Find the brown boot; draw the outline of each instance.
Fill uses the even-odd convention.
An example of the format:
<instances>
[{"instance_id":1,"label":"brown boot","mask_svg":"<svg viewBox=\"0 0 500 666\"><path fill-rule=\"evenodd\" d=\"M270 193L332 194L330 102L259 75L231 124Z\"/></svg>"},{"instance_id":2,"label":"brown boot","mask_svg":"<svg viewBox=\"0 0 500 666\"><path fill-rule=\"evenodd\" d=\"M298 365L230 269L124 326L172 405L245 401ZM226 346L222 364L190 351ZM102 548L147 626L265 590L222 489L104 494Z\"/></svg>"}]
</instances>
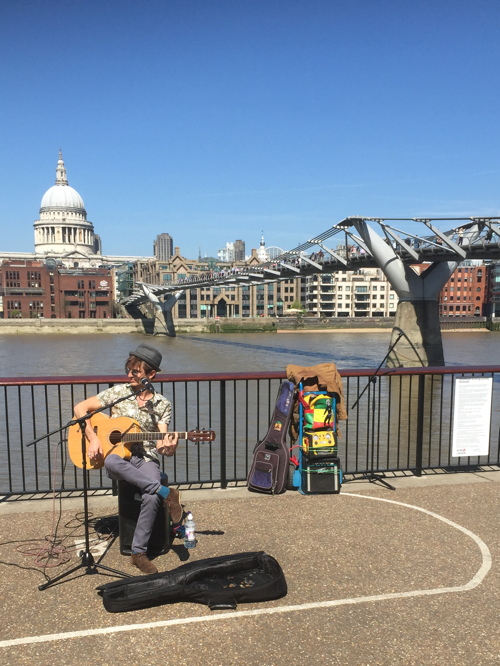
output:
<instances>
[{"instance_id":1,"label":"brown boot","mask_svg":"<svg viewBox=\"0 0 500 666\"><path fill-rule=\"evenodd\" d=\"M183 516L183 509L180 503L180 491L176 488L171 487L170 492L165 501L165 505L167 506L170 516L173 525L179 524L182 520Z\"/></svg>"},{"instance_id":2,"label":"brown boot","mask_svg":"<svg viewBox=\"0 0 500 666\"><path fill-rule=\"evenodd\" d=\"M156 567L149 559L145 553L133 553L131 556L131 564L139 569L142 573L149 574L154 574L158 573L158 569Z\"/></svg>"}]
</instances>

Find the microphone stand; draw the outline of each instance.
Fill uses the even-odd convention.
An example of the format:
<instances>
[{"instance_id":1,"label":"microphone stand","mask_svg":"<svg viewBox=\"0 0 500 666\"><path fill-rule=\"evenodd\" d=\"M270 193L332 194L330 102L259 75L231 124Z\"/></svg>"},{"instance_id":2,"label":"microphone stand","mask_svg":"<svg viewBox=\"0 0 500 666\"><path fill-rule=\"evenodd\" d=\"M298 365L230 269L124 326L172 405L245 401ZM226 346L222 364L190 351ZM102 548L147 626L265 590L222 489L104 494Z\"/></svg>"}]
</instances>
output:
<instances>
[{"instance_id":1,"label":"microphone stand","mask_svg":"<svg viewBox=\"0 0 500 666\"><path fill-rule=\"evenodd\" d=\"M74 567L68 570L38 586L38 590L44 590L66 577L85 567L85 574L94 574L99 573L98 568L125 578L132 576L121 571L103 565L100 561L96 561L90 550L89 517L88 502L87 459L86 451L87 447L85 433L86 421L92 418L94 415L112 407L122 401L152 388L149 382L143 382L144 387L138 391L133 391L129 394L120 398L102 407L79 418L73 419L60 428L56 429L37 438L26 444L27 447L37 444L38 442L64 430L73 425L79 425L81 433L81 442L83 477L83 498L84 518L85 540L85 550L79 552L80 563Z\"/></svg>"},{"instance_id":2,"label":"microphone stand","mask_svg":"<svg viewBox=\"0 0 500 666\"><path fill-rule=\"evenodd\" d=\"M395 490L395 487L388 483L385 479L385 473L374 473L375 430L375 414L376 410L375 393L375 387L379 371L401 338L403 337L404 333L400 332L396 340L391 346L379 365L374 374L370 376L369 380L365 387L352 406L351 409L355 408L368 388L373 384L371 424L371 436L370 459L370 470L363 473L363 477L367 479L370 483L379 482L391 490ZM368 419L368 426L370 429L370 422Z\"/></svg>"}]
</instances>

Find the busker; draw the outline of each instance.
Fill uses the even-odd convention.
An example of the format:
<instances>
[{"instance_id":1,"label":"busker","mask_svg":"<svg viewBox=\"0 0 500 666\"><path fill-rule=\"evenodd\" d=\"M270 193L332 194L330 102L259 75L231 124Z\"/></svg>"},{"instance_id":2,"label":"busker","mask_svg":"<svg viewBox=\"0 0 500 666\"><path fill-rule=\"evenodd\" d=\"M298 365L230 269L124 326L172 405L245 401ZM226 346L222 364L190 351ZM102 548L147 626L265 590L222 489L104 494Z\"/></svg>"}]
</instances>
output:
<instances>
[{"instance_id":1,"label":"busker","mask_svg":"<svg viewBox=\"0 0 500 666\"><path fill-rule=\"evenodd\" d=\"M179 490L163 485L158 455L173 456L178 444L178 433L171 433L163 440L137 442L131 446L131 458L127 460L114 453L109 453L103 461L108 477L115 480L123 480L138 487L142 495L141 508L132 540L131 563L144 573L149 574L157 573L158 569L147 557L147 548L157 513L162 501L167 505L174 528L181 523L183 516ZM74 406L74 416L79 418L127 395L132 395L113 406L111 417L129 417L137 422L145 432L167 433L172 413L171 403L167 398L155 392L148 384L153 381L162 361L162 355L157 349L147 344L140 344L135 351L130 353L125 365L128 383L118 384L80 402ZM103 447L89 420L87 419L85 433L88 443L87 455L90 459L97 462L103 458Z\"/></svg>"}]
</instances>

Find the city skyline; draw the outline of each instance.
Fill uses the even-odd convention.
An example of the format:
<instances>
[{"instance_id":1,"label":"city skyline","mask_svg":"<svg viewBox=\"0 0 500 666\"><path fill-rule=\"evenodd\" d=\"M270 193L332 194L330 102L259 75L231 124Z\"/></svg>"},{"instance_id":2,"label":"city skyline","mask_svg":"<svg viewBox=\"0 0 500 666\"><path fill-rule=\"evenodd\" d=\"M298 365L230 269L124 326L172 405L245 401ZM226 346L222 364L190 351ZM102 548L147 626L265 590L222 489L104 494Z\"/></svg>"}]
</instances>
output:
<instances>
[{"instance_id":1,"label":"city skyline","mask_svg":"<svg viewBox=\"0 0 500 666\"><path fill-rule=\"evenodd\" d=\"M26 255L26 258L41 260L43 256L52 257L68 257L70 252L83 253L90 256L95 252L102 254L104 262L116 263L117 257L102 251L100 236L94 232L93 223L86 218L85 205L82 198L75 188L69 187L62 151L59 151L59 159L57 163L55 186L50 186L43 196L40 214L41 219L34 222L34 248L19 251L4 250L0 252L11 258L16 254ZM162 261L168 261L175 253L178 248L181 255L189 259L196 258L182 255L182 248L174 245L174 240L167 231L156 235L152 242L153 249L151 255L144 255ZM219 255L231 245L233 257L221 259L226 262L243 261L251 256L245 257L245 241L237 240L233 242L226 242L226 247L217 251ZM259 242L254 245L265 247L263 232ZM213 256L205 252L203 257L208 258ZM199 257L203 256L199 250Z\"/></svg>"},{"instance_id":2,"label":"city skyline","mask_svg":"<svg viewBox=\"0 0 500 666\"><path fill-rule=\"evenodd\" d=\"M26 2L2 6L2 87L4 94L0 193L1 251L28 252L33 246L33 227L44 192L51 186L59 148L63 150L70 185L80 192L105 254L152 255L153 238L168 231L185 257L212 256L229 241L244 239L248 250L258 245L263 229L267 245L291 249L349 215L392 217L498 215L499 141L496 119L498 52L496 45L497 5L483 0L402 3L398 0L329 3L323 0L235 3L228 0L136 3L127 1Z\"/></svg>"}]
</instances>

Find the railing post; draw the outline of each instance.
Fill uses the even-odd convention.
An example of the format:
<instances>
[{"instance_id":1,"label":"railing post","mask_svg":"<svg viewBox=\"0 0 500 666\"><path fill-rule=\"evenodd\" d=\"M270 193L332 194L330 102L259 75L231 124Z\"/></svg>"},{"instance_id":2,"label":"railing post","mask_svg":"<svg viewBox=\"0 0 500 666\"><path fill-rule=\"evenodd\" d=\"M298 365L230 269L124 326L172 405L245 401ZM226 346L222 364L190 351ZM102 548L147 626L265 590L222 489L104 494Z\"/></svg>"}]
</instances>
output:
<instances>
[{"instance_id":1,"label":"railing post","mask_svg":"<svg viewBox=\"0 0 500 666\"><path fill-rule=\"evenodd\" d=\"M226 465L226 380L221 380L220 385L220 478L221 488L223 489L227 488Z\"/></svg>"},{"instance_id":2,"label":"railing post","mask_svg":"<svg viewBox=\"0 0 500 666\"><path fill-rule=\"evenodd\" d=\"M423 374L420 374L418 380L418 392L417 415L416 446L416 468L415 472L418 477L422 476L423 453L423 438L424 416L425 380L427 375Z\"/></svg>"}]
</instances>

